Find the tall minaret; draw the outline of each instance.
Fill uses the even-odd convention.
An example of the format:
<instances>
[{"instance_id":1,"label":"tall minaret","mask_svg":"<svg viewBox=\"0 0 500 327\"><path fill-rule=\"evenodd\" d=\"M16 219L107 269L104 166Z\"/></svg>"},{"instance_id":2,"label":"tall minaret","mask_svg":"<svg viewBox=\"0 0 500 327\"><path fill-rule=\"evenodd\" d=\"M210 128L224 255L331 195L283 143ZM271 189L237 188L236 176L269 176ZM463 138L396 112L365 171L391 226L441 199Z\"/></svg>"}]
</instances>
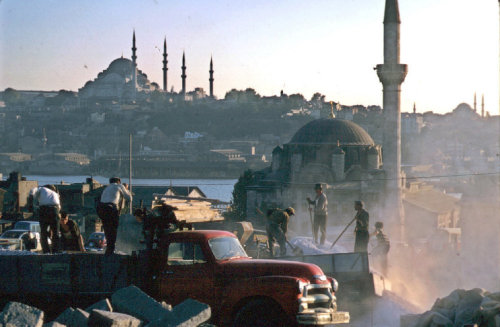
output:
<instances>
[{"instance_id":1,"label":"tall minaret","mask_svg":"<svg viewBox=\"0 0 500 327\"><path fill-rule=\"evenodd\" d=\"M214 83L213 85L214 80L213 75L214 72L213 67L213 61L211 56L210 64L209 75L210 93L210 98L214 98L213 89Z\"/></svg>"},{"instance_id":2,"label":"tall minaret","mask_svg":"<svg viewBox=\"0 0 500 327\"><path fill-rule=\"evenodd\" d=\"M485 118L484 117L485 115L484 100L484 94L482 94L481 110L481 117Z\"/></svg>"},{"instance_id":3,"label":"tall minaret","mask_svg":"<svg viewBox=\"0 0 500 327\"><path fill-rule=\"evenodd\" d=\"M133 75L134 93L137 87L137 63L136 61L137 57L136 53L137 47L136 49L136 44L135 29L133 32L133 40L132 53L133 71Z\"/></svg>"},{"instance_id":4,"label":"tall minaret","mask_svg":"<svg viewBox=\"0 0 500 327\"><path fill-rule=\"evenodd\" d=\"M185 54L183 51L182 64L182 76L181 74L182 82L182 88L181 92L184 96L186 92L186 73L185 58Z\"/></svg>"},{"instance_id":5,"label":"tall minaret","mask_svg":"<svg viewBox=\"0 0 500 327\"><path fill-rule=\"evenodd\" d=\"M416 114L416 104L414 101L413 110L413 114Z\"/></svg>"},{"instance_id":6,"label":"tall minaret","mask_svg":"<svg viewBox=\"0 0 500 327\"><path fill-rule=\"evenodd\" d=\"M474 112L477 112L477 105L476 96L476 92L474 92L474 97L473 108Z\"/></svg>"},{"instance_id":7,"label":"tall minaret","mask_svg":"<svg viewBox=\"0 0 500 327\"><path fill-rule=\"evenodd\" d=\"M386 176L386 191L384 195L384 215L389 227L400 241L404 241L404 213L402 205L401 162L401 118L400 99L401 85L405 78L407 73L407 65L400 63L400 20L398 2L397 0L386 0L385 6L384 25L384 64L376 66L377 73L380 80L383 85L383 103L384 125L383 148L383 166Z\"/></svg>"},{"instance_id":8,"label":"tall minaret","mask_svg":"<svg viewBox=\"0 0 500 327\"><path fill-rule=\"evenodd\" d=\"M167 63L168 63L167 56L167 47L166 38L165 36L164 43L163 62L163 91L167 91L167 70L168 72Z\"/></svg>"}]
</instances>

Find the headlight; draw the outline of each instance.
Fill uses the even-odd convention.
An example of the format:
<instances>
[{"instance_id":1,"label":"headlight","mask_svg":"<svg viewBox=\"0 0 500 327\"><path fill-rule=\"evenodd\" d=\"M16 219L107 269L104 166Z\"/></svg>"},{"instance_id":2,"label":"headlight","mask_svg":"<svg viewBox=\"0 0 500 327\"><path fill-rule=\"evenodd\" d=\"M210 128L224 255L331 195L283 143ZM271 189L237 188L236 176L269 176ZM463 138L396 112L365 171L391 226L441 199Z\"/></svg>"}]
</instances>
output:
<instances>
[{"instance_id":1,"label":"headlight","mask_svg":"<svg viewBox=\"0 0 500 327\"><path fill-rule=\"evenodd\" d=\"M308 286L311 283L307 282L303 282L305 281L299 279L298 282L298 289L299 293L303 293L304 292L304 288Z\"/></svg>"},{"instance_id":2,"label":"headlight","mask_svg":"<svg viewBox=\"0 0 500 327\"><path fill-rule=\"evenodd\" d=\"M334 278L332 278L331 281L331 285L333 292L337 292L338 288L338 283L336 279Z\"/></svg>"}]
</instances>

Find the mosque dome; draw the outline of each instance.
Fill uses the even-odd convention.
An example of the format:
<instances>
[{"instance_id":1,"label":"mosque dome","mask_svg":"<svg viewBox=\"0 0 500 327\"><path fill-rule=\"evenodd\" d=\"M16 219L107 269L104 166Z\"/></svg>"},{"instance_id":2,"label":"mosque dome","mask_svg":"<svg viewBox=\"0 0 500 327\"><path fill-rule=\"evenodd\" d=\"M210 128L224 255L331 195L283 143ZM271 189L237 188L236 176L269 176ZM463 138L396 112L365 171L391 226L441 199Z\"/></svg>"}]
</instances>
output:
<instances>
[{"instance_id":1,"label":"mosque dome","mask_svg":"<svg viewBox=\"0 0 500 327\"><path fill-rule=\"evenodd\" d=\"M308 123L298 130L289 143L290 144L337 144L338 141L342 145L374 145L375 143L369 134L360 126L350 121L339 119L318 119Z\"/></svg>"},{"instance_id":2,"label":"mosque dome","mask_svg":"<svg viewBox=\"0 0 500 327\"><path fill-rule=\"evenodd\" d=\"M134 66L133 62L129 59L123 58L118 58L111 62L107 70L106 69L106 73L115 73L124 77L131 75L133 72Z\"/></svg>"}]
</instances>

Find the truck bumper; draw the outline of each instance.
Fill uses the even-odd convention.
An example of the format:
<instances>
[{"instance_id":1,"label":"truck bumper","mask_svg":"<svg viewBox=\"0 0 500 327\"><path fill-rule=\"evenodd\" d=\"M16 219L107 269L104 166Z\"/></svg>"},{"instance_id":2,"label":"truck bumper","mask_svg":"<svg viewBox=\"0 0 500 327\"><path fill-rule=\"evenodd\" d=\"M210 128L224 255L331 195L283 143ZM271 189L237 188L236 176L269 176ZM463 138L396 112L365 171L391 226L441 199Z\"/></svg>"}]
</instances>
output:
<instances>
[{"instance_id":1,"label":"truck bumper","mask_svg":"<svg viewBox=\"0 0 500 327\"><path fill-rule=\"evenodd\" d=\"M350 319L349 312L333 311L329 312L324 312L302 313L297 315L297 321L299 325L324 325L345 323L349 323Z\"/></svg>"}]
</instances>

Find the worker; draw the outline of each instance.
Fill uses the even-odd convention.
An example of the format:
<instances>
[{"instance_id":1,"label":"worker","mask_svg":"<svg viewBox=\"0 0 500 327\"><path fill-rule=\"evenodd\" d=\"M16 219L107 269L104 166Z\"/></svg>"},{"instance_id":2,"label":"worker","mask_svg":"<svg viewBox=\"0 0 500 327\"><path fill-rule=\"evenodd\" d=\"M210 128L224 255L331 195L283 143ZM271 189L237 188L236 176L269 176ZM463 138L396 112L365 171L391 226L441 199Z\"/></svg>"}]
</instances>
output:
<instances>
[{"instance_id":1,"label":"worker","mask_svg":"<svg viewBox=\"0 0 500 327\"><path fill-rule=\"evenodd\" d=\"M269 209L266 214L267 214L267 223L268 245L270 250L271 256L274 256L274 244L276 240L280 247L280 255L282 256L286 255L286 236L288 224L290 216L294 215L295 211L291 206L283 210L278 208L273 209Z\"/></svg>"},{"instance_id":2,"label":"worker","mask_svg":"<svg viewBox=\"0 0 500 327\"><path fill-rule=\"evenodd\" d=\"M44 185L44 186L32 189L30 192L34 200L37 200L39 205L39 219L41 231L41 244L43 253L56 253L60 252L60 241L59 237L60 225L60 207L61 209L60 197L54 185ZM51 239L52 247L49 246L48 241L49 237Z\"/></svg>"},{"instance_id":3,"label":"worker","mask_svg":"<svg viewBox=\"0 0 500 327\"><path fill-rule=\"evenodd\" d=\"M355 241L354 252L367 252L369 237L368 227L369 225L369 216L368 211L364 210L362 201L355 201L354 208L357 212L355 216L356 223L355 232Z\"/></svg>"},{"instance_id":4,"label":"worker","mask_svg":"<svg viewBox=\"0 0 500 327\"><path fill-rule=\"evenodd\" d=\"M118 227L119 223L119 216L122 208L123 198L131 203L132 197L128 189L128 184L121 184L120 178L116 177L112 177L109 181L110 184L104 189L97 207L97 213L102 222L107 243L105 254L109 255L114 253Z\"/></svg>"},{"instance_id":5,"label":"worker","mask_svg":"<svg viewBox=\"0 0 500 327\"><path fill-rule=\"evenodd\" d=\"M176 230L178 225L178 222L174 212L177 208L164 203L154 212L150 212L145 208L139 208L134 211L134 215L137 221L143 224L143 232L145 239L147 249L149 250L153 249L153 247L155 236L158 243L157 247L161 247L161 241L164 234Z\"/></svg>"},{"instance_id":6,"label":"worker","mask_svg":"<svg viewBox=\"0 0 500 327\"><path fill-rule=\"evenodd\" d=\"M85 252L83 238L80 232L78 224L73 220L69 218L67 212L61 211L60 229L61 233L61 237L62 249L66 251L76 251Z\"/></svg>"},{"instance_id":7,"label":"worker","mask_svg":"<svg viewBox=\"0 0 500 327\"><path fill-rule=\"evenodd\" d=\"M323 191L321 184L316 184L315 187L316 196L314 200L312 200L308 197L306 199L309 205L314 205L313 233L314 241L317 245L318 241L318 229L321 233L320 245L324 244L326 236L326 230L328 210L328 201L326 195ZM313 208L309 207L310 213Z\"/></svg>"},{"instance_id":8,"label":"worker","mask_svg":"<svg viewBox=\"0 0 500 327\"><path fill-rule=\"evenodd\" d=\"M372 253L374 260L380 267L381 271L384 276L387 276L388 258L388 254L390 247L390 242L388 236L384 233L383 228L384 227L383 223L379 221L375 223L375 231L369 236L375 236L377 243L373 249Z\"/></svg>"}]
</instances>

